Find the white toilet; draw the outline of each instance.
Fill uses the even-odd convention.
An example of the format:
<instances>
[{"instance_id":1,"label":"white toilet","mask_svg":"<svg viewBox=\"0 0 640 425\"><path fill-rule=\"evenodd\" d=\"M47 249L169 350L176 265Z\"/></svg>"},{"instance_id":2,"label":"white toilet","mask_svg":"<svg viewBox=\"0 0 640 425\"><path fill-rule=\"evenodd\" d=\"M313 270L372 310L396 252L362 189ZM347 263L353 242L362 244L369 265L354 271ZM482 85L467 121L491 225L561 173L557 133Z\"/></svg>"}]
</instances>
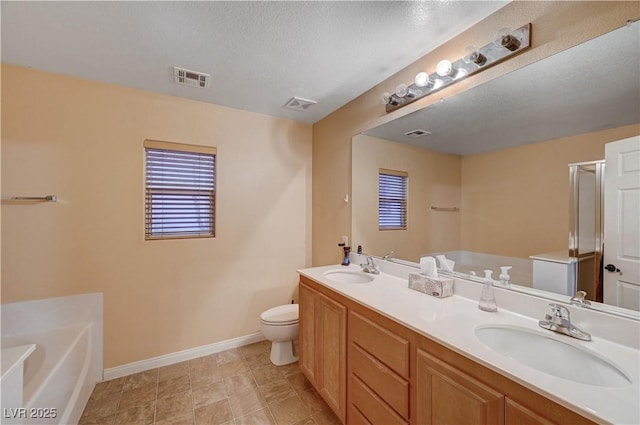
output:
<instances>
[{"instance_id":1,"label":"white toilet","mask_svg":"<svg viewBox=\"0 0 640 425\"><path fill-rule=\"evenodd\" d=\"M268 309L261 314L261 330L263 334L268 340L272 341L272 345L270 359L273 364L278 366L296 362L299 356L294 355L293 342L298 337L298 304L287 304Z\"/></svg>"}]
</instances>

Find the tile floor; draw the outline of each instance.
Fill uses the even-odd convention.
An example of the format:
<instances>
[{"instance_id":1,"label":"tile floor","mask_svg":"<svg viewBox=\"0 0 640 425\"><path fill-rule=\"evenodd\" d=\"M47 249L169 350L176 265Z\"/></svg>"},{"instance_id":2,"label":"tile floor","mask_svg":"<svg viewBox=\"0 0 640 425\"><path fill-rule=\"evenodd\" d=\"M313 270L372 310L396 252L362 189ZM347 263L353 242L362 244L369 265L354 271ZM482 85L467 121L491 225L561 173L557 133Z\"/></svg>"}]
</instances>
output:
<instances>
[{"instance_id":1,"label":"tile floor","mask_svg":"<svg viewBox=\"0 0 640 425\"><path fill-rule=\"evenodd\" d=\"M80 420L80 425L100 424L217 425L258 425L265 424L288 425L338 425L339 421L301 372L297 363L278 367L271 364L269 358L270 342L265 341L140 373L97 384Z\"/></svg>"}]
</instances>

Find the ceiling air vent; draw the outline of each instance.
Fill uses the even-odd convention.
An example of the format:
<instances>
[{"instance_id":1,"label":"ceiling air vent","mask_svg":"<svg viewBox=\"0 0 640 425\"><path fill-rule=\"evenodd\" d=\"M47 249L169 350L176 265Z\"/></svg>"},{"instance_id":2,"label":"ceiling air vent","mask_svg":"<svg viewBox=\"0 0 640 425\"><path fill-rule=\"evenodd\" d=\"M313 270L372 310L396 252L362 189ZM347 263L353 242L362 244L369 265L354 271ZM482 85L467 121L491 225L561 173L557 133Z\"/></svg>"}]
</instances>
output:
<instances>
[{"instance_id":1,"label":"ceiling air vent","mask_svg":"<svg viewBox=\"0 0 640 425\"><path fill-rule=\"evenodd\" d=\"M417 130L414 130L404 133L404 135L409 137L416 138L422 137L424 136L431 135L431 132L425 130L419 129L415 129Z\"/></svg>"},{"instance_id":2,"label":"ceiling air vent","mask_svg":"<svg viewBox=\"0 0 640 425\"><path fill-rule=\"evenodd\" d=\"M285 108L303 111L307 110L308 108L317 103L316 101L294 97L285 104Z\"/></svg>"},{"instance_id":3,"label":"ceiling air vent","mask_svg":"<svg viewBox=\"0 0 640 425\"><path fill-rule=\"evenodd\" d=\"M176 67L174 67L174 82L178 84L201 88L206 88L210 86L211 75L203 73L185 69Z\"/></svg>"}]
</instances>

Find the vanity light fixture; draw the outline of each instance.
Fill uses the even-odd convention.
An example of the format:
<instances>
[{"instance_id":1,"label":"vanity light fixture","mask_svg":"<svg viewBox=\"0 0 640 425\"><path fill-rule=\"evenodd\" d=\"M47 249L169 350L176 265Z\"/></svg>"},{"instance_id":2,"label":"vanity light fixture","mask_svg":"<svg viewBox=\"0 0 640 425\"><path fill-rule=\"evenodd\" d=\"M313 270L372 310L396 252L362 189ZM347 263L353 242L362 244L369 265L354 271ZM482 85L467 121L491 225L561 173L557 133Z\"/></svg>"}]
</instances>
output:
<instances>
[{"instance_id":1,"label":"vanity light fixture","mask_svg":"<svg viewBox=\"0 0 640 425\"><path fill-rule=\"evenodd\" d=\"M530 23L515 30L503 29L497 31L493 41L479 48L472 46L466 48L463 57L455 61L443 60L437 64L435 72L431 74L424 71L417 74L413 82L409 85L403 83L398 85L394 93L383 93L382 100L388 113L393 111L476 73L505 60L530 47L531 25Z\"/></svg>"}]
</instances>

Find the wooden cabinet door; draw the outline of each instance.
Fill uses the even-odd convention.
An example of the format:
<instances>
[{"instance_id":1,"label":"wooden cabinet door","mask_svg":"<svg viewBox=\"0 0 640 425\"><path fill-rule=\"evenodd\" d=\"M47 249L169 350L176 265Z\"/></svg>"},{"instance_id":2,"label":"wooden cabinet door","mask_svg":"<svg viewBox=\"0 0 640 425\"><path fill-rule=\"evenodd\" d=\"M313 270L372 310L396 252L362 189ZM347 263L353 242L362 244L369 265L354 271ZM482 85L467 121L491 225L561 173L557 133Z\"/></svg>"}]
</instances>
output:
<instances>
[{"instance_id":1,"label":"wooden cabinet door","mask_svg":"<svg viewBox=\"0 0 640 425\"><path fill-rule=\"evenodd\" d=\"M316 343L316 315L320 294L301 283L299 287L299 306L300 310L299 321L299 366L301 370L310 382L317 387L318 382L316 368L317 362L320 359L316 357L317 350Z\"/></svg>"},{"instance_id":2,"label":"wooden cabinet door","mask_svg":"<svg viewBox=\"0 0 640 425\"><path fill-rule=\"evenodd\" d=\"M317 332L316 345L318 349L317 355L319 355L321 368L319 369L318 386L319 391L327 403L341 420L344 424L346 416L346 307L331 300L323 295L319 294L318 310L316 314Z\"/></svg>"},{"instance_id":3,"label":"wooden cabinet door","mask_svg":"<svg viewBox=\"0 0 640 425\"><path fill-rule=\"evenodd\" d=\"M509 425L555 425L555 423L550 421L539 414L520 404L508 398L506 400L505 412L506 424Z\"/></svg>"},{"instance_id":4,"label":"wooden cabinet door","mask_svg":"<svg viewBox=\"0 0 640 425\"><path fill-rule=\"evenodd\" d=\"M422 350L417 351L417 380L416 385L417 399L417 417L416 423L422 425L500 425L504 423L504 395L490 388L472 377L442 361Z\"/></svg>"}]
</instances>

